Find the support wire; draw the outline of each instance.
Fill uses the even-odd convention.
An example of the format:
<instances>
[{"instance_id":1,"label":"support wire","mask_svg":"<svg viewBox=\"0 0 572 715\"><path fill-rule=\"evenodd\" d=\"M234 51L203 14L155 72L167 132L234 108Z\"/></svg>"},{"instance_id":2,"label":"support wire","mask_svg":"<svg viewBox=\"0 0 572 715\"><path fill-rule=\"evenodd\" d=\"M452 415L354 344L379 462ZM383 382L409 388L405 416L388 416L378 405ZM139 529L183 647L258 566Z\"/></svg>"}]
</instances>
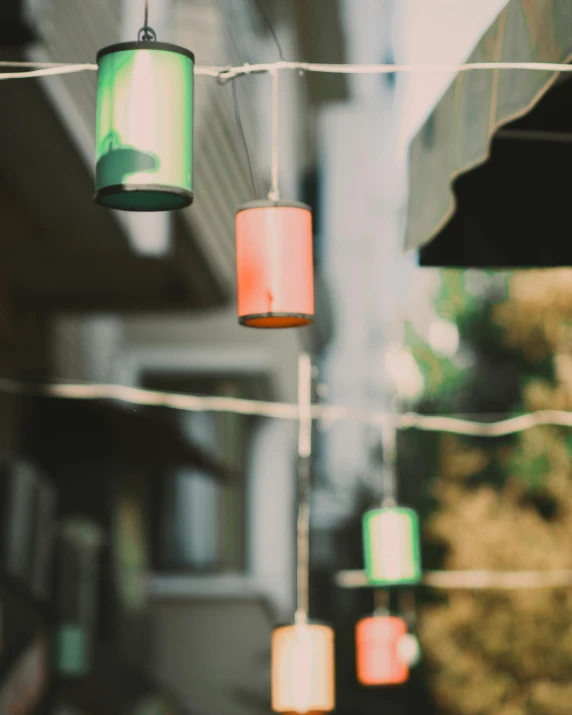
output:
<instances>
[{"instance_id":1,"label":"support wire","mask_svg":"<svg viewBox=\"0 0 572 715\"><path fill-rule=\"evenodd\" d=\"M311 470L311 438L312 426L311 409L312 367L310 355L304 353L299 356L298 367L298 396L299 418L298 453L298 505L297 528L297 600L295 618L295 623L307 623L309 614L309 574L310 570L309 557L310 506Z\"/></svg>"}]
</instances>

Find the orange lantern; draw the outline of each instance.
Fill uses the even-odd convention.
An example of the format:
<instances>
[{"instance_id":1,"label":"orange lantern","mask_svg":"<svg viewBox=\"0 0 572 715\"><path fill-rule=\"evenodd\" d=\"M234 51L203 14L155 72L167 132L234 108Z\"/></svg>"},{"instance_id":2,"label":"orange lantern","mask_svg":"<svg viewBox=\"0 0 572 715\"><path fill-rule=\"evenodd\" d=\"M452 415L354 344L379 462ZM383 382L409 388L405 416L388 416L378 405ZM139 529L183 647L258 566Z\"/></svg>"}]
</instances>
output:
<instances>
[{"instance_id":1,"label":"orange lantern","mask_svg":"<svg viewBox=\"0 0 572 715\"><path fill-rule=\"evenodd\" d=\"M312 215L310 207L304 203L264 200L248 203L239 208L236 215L236 244L238 311L239 322L246 326L262 328L276 328L301 327L312 323L314 315L313 247L312 242Z\"/></svg>"},{"instance_id":2,"label":"orange lantern","mask_svg":"<svg viewBox=\"0 0 572 715\"><path fill-rule=\"evenodd\" d=\"M303 713L307 715L332 711L335 707L334 633L332 627L311 623L299 623L278 628L273 632L272 641L272 709L279 713Z\"/></svg>"},{"instance_id":3,"label":"orange lantern","mask_svg":"<svg viewBox=\"0 0 572 715\"><path fill-rule=\"evenodd\" d=\"M360 683L367 686L400 684L407 681L409 676L409 669L407 663L403 660L400 647L401 640L407 633L407 626L405 621L398 617L384 615L365 618L357 623L356 630L357 676Z\"/></svg>"}]
</instances>

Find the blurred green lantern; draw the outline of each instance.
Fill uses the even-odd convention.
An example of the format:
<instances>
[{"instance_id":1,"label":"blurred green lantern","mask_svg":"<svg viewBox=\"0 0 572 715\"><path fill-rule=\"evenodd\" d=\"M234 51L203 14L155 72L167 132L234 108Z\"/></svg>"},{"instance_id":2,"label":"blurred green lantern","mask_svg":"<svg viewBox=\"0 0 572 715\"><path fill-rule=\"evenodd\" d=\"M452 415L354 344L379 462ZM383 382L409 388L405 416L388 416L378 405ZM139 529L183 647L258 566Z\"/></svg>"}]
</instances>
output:
<instances>
[{"instance_id":1,"label":"blurred green lantern","mask_svg":"<svg viewBox=\"0 0 572 715\"><path fill-rule=\"evenodd\" d=\"M58 571L57 594L59 625L55 640L55 666L59 674L68 677L83 677L88 673L91 666L94 626L97 604L99 557L103 544L104 534L100 527L87 518L68 518L62 523L58 551Z\"/></svg>"},{"instance_id":2,"label":"blurred green lantern","mask_svg":"<svg viewBox=\"0 0 572 715\"><path fill-rule=\"evenodd\" d=\"M188 206L193 202L192 180L194 54L178 46L155 41L146 34L142 40L109 46L98 51L98 84L96 140L96 202L108 208L129 211L168 211Z\"/></svg>"},{"instance_id":3,"label":"blurred green lantern","mask_svg":"<svg viewBox=\"0 0 572 715\"><path fill-rule=\"evenodd\" d=\"M55 666L58 673L68 676L85 676L88 672L90 667L91 649L91 640L90 636L84 628L80 626L71 624L63 624L57 631L55 643L56 649Z\"/></svg>"},{"instance_id":4,"label":"blurred green lantern","mask_svg":"<svg viewBox=\"0 0 572 715\"><path fill-rule=\"evenodd\" d=\"M408 508L391 506L372 510L366 513L363 518L363 536L365 571L368 582L373 585L386 586L418 583L422 577L420 555L420 545L419 522L416 512Z\"/></svg>"}]
</instances>

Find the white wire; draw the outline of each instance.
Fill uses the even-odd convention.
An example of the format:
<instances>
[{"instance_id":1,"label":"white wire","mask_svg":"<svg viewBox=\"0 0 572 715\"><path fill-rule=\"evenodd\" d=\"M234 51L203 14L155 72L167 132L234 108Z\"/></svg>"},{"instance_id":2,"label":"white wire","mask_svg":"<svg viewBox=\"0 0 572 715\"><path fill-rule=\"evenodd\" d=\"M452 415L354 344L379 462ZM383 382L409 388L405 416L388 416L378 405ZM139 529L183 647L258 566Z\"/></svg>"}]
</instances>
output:
<instances>
[{"instance_id":1,"label":"white wire","mask_svg":"<svg viewBox=\"0 0 572 715\"><path fill-rule=\"evenodd\" d=\"M59 75L76 73L84 71L97 71L98 66L94 64L56 64L50 65L50 63L7 63L1 62L0 66L38 66L41 68L18 72L0 73L0 80L19 79L27 79L37 77Z\"/></svg>"},{"instance_id":2,"label":"white wire","mask_svg":"<svg viewBox=\"0 0 572 715\"><path fill-rule=\"evenodd\" d=\"M428 571L424 573L422 583L431 587L441 589L457 589L480 590L488 589L507 590L516 590L538 588L555 588L572 586L572 570L517 571L466 570L468 571ZM361 588L370 586L364 571L339 571L335 577L336 584L343 588Z\"/></svg>"},{"instance_id":3,"label":"white wire","mask_svg":"<svg viewBox=\"0 0 572 715\"><path fill-rule=\"evenodd\" d=\"M572 65L559 63L521 62L487 62L456 64L329 64L302 62L279 61L274 63L247 64L232 67L198 66L195 70L195 74L219 77L229 79L245 74L289 70L334 74L381 74L404 73L462 72L481 70L518 70L560 72L572 72Z\"/></svg>"},{"instance_id":4,"label":"white wire","mask_svg":"<svg viewBox=\"0 0 572 715\"><path fill-rule=\"evenodd\" d=\"M397 431L395 423L384 422L381 426L381 437L383 454L382 475L382 483L383 487L382 502L383 506L395 506L397 497L397 453L396 449Z\"/></svg>"},{"instance_id":5,"label":"white wire","mask_svg":"<svg viewBox=\"0 0 572 715\"><path fill-rule=\"evenodd\" d=\"M70 63L46 62L17 61L6 61L2 60L0 63L0 67L22 67L37 68L66 67L71 66ZM85 66L92 67L96 67L96 65L89 64ZM81 66L76 63L76 64L72 66Z\"/></svg>"},{"instance_id":6,"label":"white wire","mask_svg":"<svg viewBox=\"0 0 572 715\"><path fill-rule=\"evenodd\" d=\"M312 444L311 440L312 434L311 400L312 396L312 364L310 355L303 353L299 355L298 366L298 400L299 422L298 457L298 509L296 529L297 553L297 604L295 616L296 623L307 623L309 614L309 590L310 568L309 558L310 536L310 463Z\"/></svg>"},{"instance_id":7,"label":"white wire","mask_svg":"<svg viewBox=\"0 0 572 715\"><path fill-rule=\"evenodd\" d=\"M281 70L288 70L334 74L382 74L405 73L433 73L438 72L453 73L482 70L518 70L556 72L572 72L572 65L559 63L523 62L485 62L458 64L329 64L302 62L279 61L274 63L247 64L236 66L196 66L195 75L209 76L224 79L231 79L243 75L255 73L272 73ZM0 80L28 78L47 75L64 74L85 71L97 71L97 64L81 64L18 62L1 61L0 67L34 67L38 69L26 72L0 73Z\"/></svg>"},{"instance_id":8,"label":"white wire","mask_svg":"<svg viewBox=\"0 0 572 715\"><path fill-rule=\"evenodd\" d=\"M296 404L259 401L227 397L199 396L165 392L111 384L55 383L32 385L10 380L0 380L0 392L16 394L32 394L79 400L115 400L131 404L149 406L162 406L180 410L221 412L289 420L300 420L300 407ZM397 415L379 411L336 405L312 405L310 409L311 419L330 424L339 421L354 421L373 425L379 427L385 423L401 429L416 429L433 432L445 432L469 436L500 437L518 433L536 426L547 425L572 427L572 412L556 410L544 410L489 422L452 417L423 415L411 412Z\"/></svg>"},{"instance_id":9,"label":"white wire","mask_svg":"<svg viewBox=\"0 0 572 715\"><path fill-rule=\"evenodd\" d=\"M298 369L298 400L299 422L298 455L302 459L311 457L312 419L312 406L311 402L312 386L312 364L310 356L304 353L299 356Z\"/></svg>"}]
</instances>

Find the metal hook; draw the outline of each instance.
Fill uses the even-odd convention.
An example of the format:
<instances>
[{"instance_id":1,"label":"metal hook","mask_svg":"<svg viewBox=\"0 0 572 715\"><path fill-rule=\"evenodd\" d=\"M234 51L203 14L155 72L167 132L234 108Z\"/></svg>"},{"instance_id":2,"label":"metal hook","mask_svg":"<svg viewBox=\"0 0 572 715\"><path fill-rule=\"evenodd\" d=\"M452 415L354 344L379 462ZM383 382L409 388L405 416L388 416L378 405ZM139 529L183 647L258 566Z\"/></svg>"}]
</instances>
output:
<instances>
[{"instance_id":1,"label":"metal hook","mask_svg":"<svg viewBox=\"0 0 572 715\"><path fill-rule=\"evenodd\" d=\"M156 34L154 30L150 27L145 25L138 31L138 41L156 41Z\"/></svg>"}]
</instances>

